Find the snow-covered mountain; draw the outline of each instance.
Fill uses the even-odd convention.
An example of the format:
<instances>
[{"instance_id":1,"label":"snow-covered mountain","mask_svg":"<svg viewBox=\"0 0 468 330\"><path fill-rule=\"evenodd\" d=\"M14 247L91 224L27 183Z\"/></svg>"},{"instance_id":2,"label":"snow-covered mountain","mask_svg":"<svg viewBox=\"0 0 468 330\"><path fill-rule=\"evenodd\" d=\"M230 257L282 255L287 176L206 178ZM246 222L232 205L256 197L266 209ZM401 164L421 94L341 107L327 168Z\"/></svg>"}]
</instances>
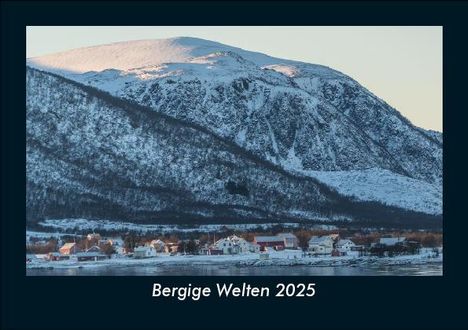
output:
<instances>
[{"instance_id":1,"label":"snow-covered mountain","mask_svg":"<svg viewBox=\"0 0 468 330\"><path fill-rule=\"evenodd\" d=\"M27 60L28 65L110 93L117 97L152 109L157 113L164 114L188 124L194 124L210 133L231 143L268 164L279 167L288 174L306 176L326 184L341 193L362 200L375 201L429 214L442 214L442 134L415 127L398 112L346 75L323 66L275 58L206 40L191 38L173 38L175 39L133 41L79 49ZM384 193L365 192L371 185L362 177L368 177L374 188L385 187L391 182L395 184L393 189L383 189ZM39 91L27 89L33 98ZM398 190L398 185L404 181L405 190Z\"/></svg>"}]
</instances>

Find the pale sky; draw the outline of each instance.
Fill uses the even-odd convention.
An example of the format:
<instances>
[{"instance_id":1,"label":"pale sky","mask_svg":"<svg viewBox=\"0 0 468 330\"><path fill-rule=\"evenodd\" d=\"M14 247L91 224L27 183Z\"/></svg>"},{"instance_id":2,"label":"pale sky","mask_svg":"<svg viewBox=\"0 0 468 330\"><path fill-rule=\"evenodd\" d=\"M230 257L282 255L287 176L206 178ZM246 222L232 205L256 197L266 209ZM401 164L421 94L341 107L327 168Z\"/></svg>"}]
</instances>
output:
<instances>
[{"instance_id":1,"label":"pale sky","mask_svg":"<svg viewBox=\"0 0 468 330\"><path fill-rule=\"evenodd\" d=\"M276 57L325 65L349 75L400 112L417 126L442 132L442 27L347 27L343 26L329 27L310 26L298 27L236 27L232 26L214 27L178 27L174 26L140 27L44 27L27 27L27 57L33 57L76 48L128 40L168 38L182 36L196 37L216 41L248 50L261 52Z\"/></svg>"}]
</instances>

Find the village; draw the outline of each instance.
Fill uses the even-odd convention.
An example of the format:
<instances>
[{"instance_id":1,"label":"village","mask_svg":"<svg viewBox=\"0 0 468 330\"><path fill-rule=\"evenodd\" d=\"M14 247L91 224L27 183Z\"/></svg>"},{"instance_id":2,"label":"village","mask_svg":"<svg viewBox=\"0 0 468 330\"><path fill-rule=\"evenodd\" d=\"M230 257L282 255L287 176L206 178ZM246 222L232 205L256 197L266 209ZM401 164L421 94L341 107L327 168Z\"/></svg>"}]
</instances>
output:
<instances>
[{"instance_id":1,"label":"village","mask_svg":"<svg viewBox=\"0 0 468 330\"><path fill-rule=\"evenodd\" d=\"M395 259L402 256L414 256L427 259L442 260L442 235L438 233L415 232L399 233L358 232L352 233L338 230L328 231L314 231L301 229L294 231L267 232L263 233L246 231L240 232L205 233L181 239L175 234L158 235L149 233L141 234L129 232L119 235L105 236L94 232L83 235L64 234L46 239L38 237L29 237L26 246L26 267L52 267L61 265L118 264L140 261L142 265L154 262L169 262L188 263L196 261L203 262L225 262L234 261L240 264L250 265L261 264L315 264L326 259L332 264L338 260L366 260L366 258L380 258Z\"/></svg>"}]
</instances>

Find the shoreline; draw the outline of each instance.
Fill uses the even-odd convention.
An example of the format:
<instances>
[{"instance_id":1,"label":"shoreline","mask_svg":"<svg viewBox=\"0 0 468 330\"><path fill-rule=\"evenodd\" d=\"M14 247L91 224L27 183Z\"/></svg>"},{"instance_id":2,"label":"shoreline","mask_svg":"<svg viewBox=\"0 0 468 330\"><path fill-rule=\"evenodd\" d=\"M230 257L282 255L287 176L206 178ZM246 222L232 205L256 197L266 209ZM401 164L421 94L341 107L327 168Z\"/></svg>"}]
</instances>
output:
<instances>
[{"instance_id":1,"label":"shoreline","mask_svg":"<svg viewBox=\"0 0 468 330\"><path fill-rule=\"evenodd\" d=\"M111 267L145 267L158 266L162 267L183 266L189 266L193 267L211 265L211 266L262 267L278 266L283 267L305 266L318 267L338 267L342 266L357 267L367 266L371 267L376 266L395 266L435 264L443 264L443 256L441 253L438 257L434 257L429 254L407 255L388 257L383 257L367 256L361 257L351 256L333 257L329 256L309 257L297 257L298 253L278 253L273 254L269 259L261 260L258 254L230 255L213 256L205 255L187 255L171 256L163 255L151 258L141 259L123 258L114 258L98 261L85 261L79 262L75 260L55 261L36 260L26 265L26 270L33 269L53 269Z\"/></svg>"}]
</instances>

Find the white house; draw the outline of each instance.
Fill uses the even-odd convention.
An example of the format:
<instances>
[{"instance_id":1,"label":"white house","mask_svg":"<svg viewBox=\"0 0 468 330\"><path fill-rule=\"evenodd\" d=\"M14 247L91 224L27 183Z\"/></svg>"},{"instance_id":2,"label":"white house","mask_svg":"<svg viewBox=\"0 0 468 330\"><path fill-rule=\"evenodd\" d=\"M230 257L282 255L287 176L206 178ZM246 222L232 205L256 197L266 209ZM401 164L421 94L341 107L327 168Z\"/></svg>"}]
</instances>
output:
<instances>
[{"instance_id":1,"label":"white house","mask_svg":"<svg viewBox=\"0 0 468 330\"><path fill-rule=\"evenodd\" d=\"M284 247L287 249L297 249L298 245L298 239L294 234L290 233L280 233L276 235L284 239Z\"/></svg>"},{"instance_id":2,"label":"white house","mask_svg":"<svg viewBox=\"0 0 468 330\"><path fill-rule=\"evenodd\" d=\"M124 245L124 240L123 242L122 238L118 237L111 237L110 236L109 241L113 243L111 244L115 247L122 246Z\"/></svg>"},{"instance_id":3,"label":"white house","mask_svg":"<svg viewBox=\"0 0 468 330\"><path fill-rule=\"evenodd\" d=\"M101 251L100 247L99 247L95 245L96 246L93 246L86 250L86 252L93 252L100 253Z\"/></svg>"},{"instance_id":4,"label":"white house","mask_svg":"<svg viewBox=\"0 0 468 330\"><path fill-rule=\"evenodd\" d=\"M249 243L249 252L256 253L260 252L260 245L257 244L253 242L251 243Z\"/></svg>"},{"instance_id":5,"label":"white house","mask_svg":"<svg viewBox=\"0 0 468 330\"><path fill-rule=\"evenodd\" d=\"M402 243L406 241L406 238L404 237L384 237L379 239L379 244L387 246L393 246L397 244L398 243Z\"/></svg>"},{"instance_id":6,"label":"white house","mask_svg":"<svg viewBox=\"0 0 468 330\"><path fill-rule=\"evenodd\" d=\"M235 254L239 253L239 247L232 242L229 238L222 238L214 243L214 247L218 250L224 251L223 252L223 254Z\"/></svg>"},{"instance_id":7,"label":"white house","mask_svg":"<svg viewBox=\"0 0 468 330\"><path fill-rule=\"evenodd\" d=\"M115 252L119 255L124 255L126 251L124 247L122 246L116 246L118 247L114 247Z\"/></svg>"},{"instance_id":8,"label":"white house","mask_svg":"<svg viewBox=\"0 0 468 330\"><path fill-rule=\"evenodd\" d=\"M224 254L235 254L253 252L259 252L259 245L254 245L248 242L244 239L235 235L233 235L226 238L221 239L214 243L214 247L218 250L222 250Z\"/></svg>"},{"instance_id":9,"label":"white house","mask_svg":"<svg viewBox=\"0 0 468 330\"><path fill-rule=\"evenodd\" d=\"M103 260L109 258L109 257L102 253L93 251L87 251L85 252L80 252L76 253L77 262L78 261L94 261Z\"/></svg>"},{"instance_id":10,"label":"white house","mask_svg":"<svg viewBox=\"0 0 468 330\"><path fill-rule=\"evenodd\" d=\"M156 251L153 247L149 246L139 246L141 247L136 247L134 250L134 255L133 253L134 258L146 258L155 257L156 255Z\"/></svg>"},{"instance_id":11,"label":"white house","mask_svg":"<svg viewBox=\"0 0 468 330\"><path fill-rule=\"evenodd\" d=\"M246 253L250 251L250 243L248 242L244 239L235 235L233 235L228 237L229 240L239 247L239 253Z\"/></svg>"},{"instance_id":12,"label":"white house","mask_svg":"<svg viewBox=\"0 0 468 330\"><path fill-rule=\"evenodd\" d=\"M347 253L349 252L356 246L355 243L348 239L340 239L336 244L336 249L341 253Z\"/></svg>"},{"instance_id":13,"label":"white house","mask_svg":"<svg viewBox=\"0 0 468 330\"><path fill-rule=\"evenodd\" d=\"M309 251L313 253L318 255L320 254L322 255L331 254L333 250L333 244L334 242L332 238L328 236L313 236L309 241Z\"/></svg>"},{"instance_id":14,"label":"white house","mask_svg":"<svg viewBox=\"0 0 468 330\"><path fill-rule=\"evenodd\" d=\"M97 233L91 233L87 235L87 240L99 240L97 241L101 240L101 235Z\"/></svg>"},{"instance_id":15,"label":"white house","mask_svg":"<svg viewBox=\"0 0 468 330\"><path fill-rule=\"evenodd\" d=\"M149 245L149 246L154 248L156 252L164 252L165 247L165 243L161 240L159 239L155 239L157 240L152 240Z\"/></svg>"}]
</instances>

